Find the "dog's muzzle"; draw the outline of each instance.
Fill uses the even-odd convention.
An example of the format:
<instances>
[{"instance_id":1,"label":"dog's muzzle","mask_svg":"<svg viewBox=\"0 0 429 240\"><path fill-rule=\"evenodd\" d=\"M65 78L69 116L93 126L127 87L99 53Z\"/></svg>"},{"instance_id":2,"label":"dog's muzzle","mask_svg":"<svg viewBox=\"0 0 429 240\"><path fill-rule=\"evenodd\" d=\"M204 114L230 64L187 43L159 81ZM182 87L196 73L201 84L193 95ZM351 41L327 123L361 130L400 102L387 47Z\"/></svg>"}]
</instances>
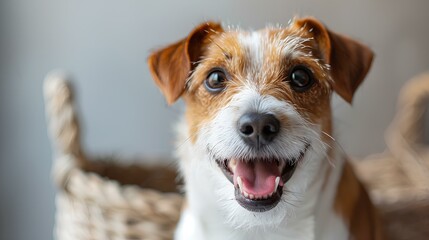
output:
<instances>
[{"instance_id":1,"label":"dog's muzzle","mask_svg":"<svg viewBox=\"0 0 429 240\"><path fill-rule=\"evenodd\" d=\"M285 159L280 159L276 157L250 158L232 157L229 159L215 159L227 178L235 186L235 197L237 201L241 206L250 211L259 212L267 211L275 207L281 199L284 186L292 176L298 164L309 147L309 143L303 143L304 148L295 156ZM248 146L256 152L262 151L279 136L280 128L280 122L273 114L257 113L246 113L240 117L237 123L237 129L243 141ZM279 151L284 151L284 149L279 149Z\"/></svg>"}]
</instances>

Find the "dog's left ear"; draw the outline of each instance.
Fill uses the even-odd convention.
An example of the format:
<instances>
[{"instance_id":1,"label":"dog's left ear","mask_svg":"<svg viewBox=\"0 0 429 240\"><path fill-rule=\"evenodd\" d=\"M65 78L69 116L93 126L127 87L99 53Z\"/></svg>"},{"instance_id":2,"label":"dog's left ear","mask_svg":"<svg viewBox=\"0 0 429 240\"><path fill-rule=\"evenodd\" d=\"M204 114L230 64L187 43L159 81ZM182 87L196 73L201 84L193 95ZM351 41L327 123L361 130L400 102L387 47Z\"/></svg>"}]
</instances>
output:
<instances>
[{"instance_id":1,"label":"dog's left ear","mask_svg":"<svg viewBox=\"0 0 429 240\"><path fill-rule=\"evenodd\" d=\"M313 18L303 18L295 21L295 26L301 29L304 29L312 33L325 60L331 67L331 74L334 80L333 89L345 100L351 104L355 92L369 71L373 58L374 54L369 48L354 40L328 30L321 22Z\"/></svg>"},{"instance_id":2,"label":"dog's left ear","mask_svg":"<svg viewBox=\"0 0 429 240\"><path fill-rule=\"evenodd\" d=\"M203 55L205 50L204 46L210 41L210 36L224 31L219 23L211 22L206 22L196 27L187 37L173 44L152 53L148 59L148 63L150 71L155 82L161 90L165 97L169 105L173 103L184 93L186 81L191 72L195 67L197 63Z\"/></svg>"}]
</instances>

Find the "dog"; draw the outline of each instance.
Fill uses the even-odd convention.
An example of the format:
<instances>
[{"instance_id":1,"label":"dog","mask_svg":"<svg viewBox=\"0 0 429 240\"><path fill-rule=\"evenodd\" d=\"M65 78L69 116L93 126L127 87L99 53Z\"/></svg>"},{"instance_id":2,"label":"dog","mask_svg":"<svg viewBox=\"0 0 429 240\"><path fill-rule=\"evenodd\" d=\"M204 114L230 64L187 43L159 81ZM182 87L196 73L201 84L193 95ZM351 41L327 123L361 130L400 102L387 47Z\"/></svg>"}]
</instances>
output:
<instances>
[{"instance_id":1,"label":"dog","mask_svg":"<svg viewBox=\"0 0 429 240\"><path fill-rule=\"evenodd\" d=\"M257 31L245 31L232 27L225 29L217 22L205 22L198 26L184 39L154 52L148 58L149 69L155 82L170 105L182 97L187 108L178 126L178 148L179 168L185 182L186 202L175 235L176 240L307 239L324 239L331 240L354 239L360 240L383 239L383 232L377 212L332 135L331 96L333 91L350 104L355 92L369 71L374 55L370 49L357 41L329 30L317 19L307 17L292 20L287 27L270 27Z\"/></svg>"}]
</instances>

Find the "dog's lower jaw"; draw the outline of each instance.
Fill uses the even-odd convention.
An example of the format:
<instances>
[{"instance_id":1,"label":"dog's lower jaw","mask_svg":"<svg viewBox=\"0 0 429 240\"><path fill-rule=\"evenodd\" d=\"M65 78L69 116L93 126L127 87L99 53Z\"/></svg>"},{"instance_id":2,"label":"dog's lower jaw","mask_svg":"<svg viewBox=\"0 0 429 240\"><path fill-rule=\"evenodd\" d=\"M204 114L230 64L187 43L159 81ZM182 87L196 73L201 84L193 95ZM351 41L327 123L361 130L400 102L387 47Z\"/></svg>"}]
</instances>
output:
<instances>
[{"instance_id":1,"label":"dog's lower jaw","mask_svg":"<svg viewBox=\"0 0 429 240\"><path fill-rule=\"evenodd\" d=\"M190 141L186 141L188 134L184 134L179 142L184 143L178 150L178 156L181 160L180 165L182 174L184 175L186 196L188 203L183 213L174 238L178 240L223 239L274 239L347 239L342 237L329 236L324 227L318 226L316 224L329 222L330 232L347 232L343 223L333 212L332 204L339 176L341 172L341 162L335 162L335 167L330 167L328 159L305 159L309 162L319 161L321 166L314 166L314 172L309 174L316 174L319 181L315 181L307 190L302 198L306 200L291 204L299 204L299 208L291 208L286 210L293 209L293 213L287 213L287 215L273 215L279 218L273 220L271 225L253 221L249 226L249 219L237 218L231 220L231 214L226 213L225 208L231 211L246 211L247 216L255 216L262 213L253 213L241 208L233 197L222 202L218 197L225 191L232 191L229 196L233 196L234 187L225 177L217 166L201 148L196 148ZM333 178L329 184L333 189L321 191L327 168L331 168L329 178ZM186 125L180 127L182 134L187 132ZM301 171L297 171L295 178L301 179L299 175L305 173ZM263 214L268 214L272 211L282 211L277 207ZM225 207L225 204L236 205L232 208ZM226 187L218 190L219 184ZM307 157L315 158L315 154L311 154ZM333 159L342 159L337 156ZM239 221L244 221L240 226Z\"/></svg>"}]
</instances>

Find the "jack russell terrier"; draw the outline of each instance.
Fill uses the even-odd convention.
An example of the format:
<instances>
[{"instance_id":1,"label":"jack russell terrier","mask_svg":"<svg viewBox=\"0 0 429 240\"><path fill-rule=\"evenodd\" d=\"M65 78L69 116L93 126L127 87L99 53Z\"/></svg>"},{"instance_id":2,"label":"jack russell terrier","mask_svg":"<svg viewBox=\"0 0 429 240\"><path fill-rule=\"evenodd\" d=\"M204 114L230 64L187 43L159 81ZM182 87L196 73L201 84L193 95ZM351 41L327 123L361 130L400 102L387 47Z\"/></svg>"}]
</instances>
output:
<instances>
[{"instance_id":1,"label":"jack russell terrier","mask_svg":"<svg viewBox=\"0 0 429 240\"><path fill-rule=\"evenodd\" d=\"M374 53L367 47L354 40L331 31L314 18L294 19L287 28L273 27L251 32L234 29L223 29L219 23L207 22L196 27L186 38L153 53L148 59L149 68L154 80L171 105L181 96L186 104L186 110L179 127L178 156L180 160L180 171L184 178L187 203L183 211L174 238L178 240L206 240L293 239L360 240L383 239L380 221L376 211L362 185L356 178L350 165L332 137L331 93L334 91L350 104L354 94L369 70Z\"/></svg>"}]
</instances>

